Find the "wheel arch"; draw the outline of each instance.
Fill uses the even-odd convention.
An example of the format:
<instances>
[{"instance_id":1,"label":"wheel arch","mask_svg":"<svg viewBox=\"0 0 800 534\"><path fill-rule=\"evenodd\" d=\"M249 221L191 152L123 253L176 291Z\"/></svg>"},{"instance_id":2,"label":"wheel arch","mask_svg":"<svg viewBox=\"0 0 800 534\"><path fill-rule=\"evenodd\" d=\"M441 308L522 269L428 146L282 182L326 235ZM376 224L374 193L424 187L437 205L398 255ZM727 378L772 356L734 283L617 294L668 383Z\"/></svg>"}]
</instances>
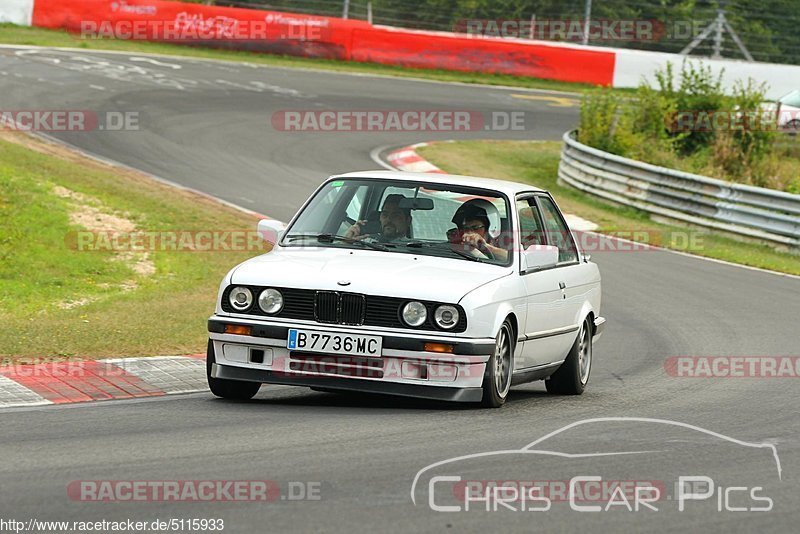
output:
<instances>
[{"instance_id":1,"label":"wheel arch","mask_svg":"<svg viewBox=\"0 0 800 534\"><path fill-rule=\"evenodd\" d=\"M497 309L492 330L494 336L496 336L505 320L510 320L512 328L514 345L516 346L519 333L519 323L517 315L513 307L506 302Z\"/></svg>"},{"instance_id":2,"label":"wheel arch","mask_svg":"<svg viewBox=\"0 0 800 534\"><path fill-rule=\"evenodd\" d=\"M575 324L579 326L585 321L589 319L593 335L595 328L594 320L597 316L594 308L590 302L586 301L582 307L578 315L577 315Z\"/></svg>"},{"instance_id":3,"label":"wheel arch","mask_svg":"<svg viewBox=\"0 0 800 534\"><path fill-rule=\"evenodd\" d=\"M519 329L518 322L515 312L510 312L503 321L509 320L511 325L512 331L512 340L515 346L516 346L518 338L519 333Z\"/></svg>"}]
</instances>

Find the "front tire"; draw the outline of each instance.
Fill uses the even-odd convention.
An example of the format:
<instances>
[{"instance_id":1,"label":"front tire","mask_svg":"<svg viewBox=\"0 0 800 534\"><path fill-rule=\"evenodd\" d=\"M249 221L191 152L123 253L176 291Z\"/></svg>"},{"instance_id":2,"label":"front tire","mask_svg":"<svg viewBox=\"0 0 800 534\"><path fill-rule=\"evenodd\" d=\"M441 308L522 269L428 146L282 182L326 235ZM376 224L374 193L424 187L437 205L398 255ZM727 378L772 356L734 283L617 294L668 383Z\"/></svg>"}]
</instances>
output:
<instances>
[{"instance_id":1,"label":"front tire","mask_svg":"<svg viewBox=\"0 0 800 534\"><path fill-rule=\"evenodd\" d=\"M576 340L569 354L564 362L555 373L545 380L546 389L549 393L567 395L579 395L583 393L588 382L591 369L592 357L592 328L588 316L581 326Z\"/></svg>"},{"instance_id":2,"label":"front tire","mask_svg":"<svg viewBox=\"0 0 800 534\"><path fill-rule=\"evenodd\" d=\"M207 349L207 359L206 363L208 384L211 391L215 396L227 399L236 400L248 400L255 396L260 388L261 384L256 382L237 381L215 378L211 376L211 372L212 366L215 362L215 355L213 342L209 339Z\"/></svg>"},{"instance_id":3,"label":"front tire","mask_svg":"<svg viewBox=\"0 0 800 534\"><path fill-rule=\"evenodd\" d=\"M502 406L505 402L510 389L513 370L513 358L514 348L513 329L508 319L501 326L496 338L495 351L487 362L483 383L483 394L481 404L486 407L496 408Z\"/></svg>"}]
</instances>

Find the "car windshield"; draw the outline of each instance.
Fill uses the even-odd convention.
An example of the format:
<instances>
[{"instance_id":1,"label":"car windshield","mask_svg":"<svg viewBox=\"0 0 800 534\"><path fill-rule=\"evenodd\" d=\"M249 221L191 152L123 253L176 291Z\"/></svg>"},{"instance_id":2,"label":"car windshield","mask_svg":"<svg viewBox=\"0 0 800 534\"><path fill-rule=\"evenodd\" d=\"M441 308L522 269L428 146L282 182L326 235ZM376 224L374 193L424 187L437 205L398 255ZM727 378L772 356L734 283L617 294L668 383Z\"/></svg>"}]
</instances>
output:
<instances>
[{"instance_id":1,"label":"car windshield","mask_svg":"<svg viewBox=\"0 0 800 534\"><path fill-rule=\"evenodd\" d=\"M800 90L794 90L780 98L779 100L783 105L787 106L796 107L800 108Z\"/></svg>"},{"instance_id":2,"label":"car windshield","mask_svg":"<svg viewBox=\"0 0 800 534\"><path fill-rule=\"evenodd\" d=\"M288 247L314 246L320 247L361 248L384 252L434 256L508 266L512 260L512 247L509 241L510 214L508 199L497 191L444 184L370 179L335 179L325 184L310 201L287 230L281 244Z\"/></svg>"}]
</instances>

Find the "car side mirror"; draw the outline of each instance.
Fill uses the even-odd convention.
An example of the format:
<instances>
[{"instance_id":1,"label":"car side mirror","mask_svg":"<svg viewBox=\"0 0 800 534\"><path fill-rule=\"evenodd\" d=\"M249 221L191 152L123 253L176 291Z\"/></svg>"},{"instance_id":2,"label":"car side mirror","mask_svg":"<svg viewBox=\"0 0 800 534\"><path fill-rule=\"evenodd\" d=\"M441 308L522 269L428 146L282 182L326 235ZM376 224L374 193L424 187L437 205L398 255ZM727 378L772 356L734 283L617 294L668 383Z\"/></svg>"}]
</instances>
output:
<instances>
[{"instance_id":1,"label":"car side mirror","mask_svg":"<svg viewBox=\"0 0 800 534\"><path fill-rule=\"evenodd\" d=\"M261 219L257 225L257 232L264 241L274 246L280 241L287 226L282 222L272 219Z\"/></svg>"},{"instance_id":2,"label":"car side mirror","mask_svg":"<svg viewBox=\"0 0 800 534\"><path fill-rule=\"evenodd\" d=\"M534 244L526 248L522 255L523 264L522 271L533 271L555 267L559 259L559 251L558 247L550 245L538 245Z\"/></svg>"}]
</instances>

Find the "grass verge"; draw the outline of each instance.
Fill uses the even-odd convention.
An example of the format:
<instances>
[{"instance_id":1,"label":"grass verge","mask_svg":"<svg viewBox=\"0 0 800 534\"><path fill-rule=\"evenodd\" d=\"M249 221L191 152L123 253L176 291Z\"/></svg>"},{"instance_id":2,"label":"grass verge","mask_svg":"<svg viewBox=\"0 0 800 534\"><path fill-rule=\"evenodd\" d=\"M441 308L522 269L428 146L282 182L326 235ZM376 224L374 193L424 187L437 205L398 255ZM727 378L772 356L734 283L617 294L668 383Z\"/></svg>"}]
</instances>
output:
<instances>
[{"instance_id":1,"label":"grass verge","mask_svg":"<svg viewBox=\"0 0 800 534\"><path fill-rule=\"evenodd\" d=\"M26 45L80 48L88 50L105 50L160 54L197 58L213 59L253 63L268 66L315 69L432 80L438 81L498 85L554 91L581 92L594 87L588 84L572 83L500 74L467 73L441 70L418 69L370 63L305 58L206 48L183 45L124 40L98 39L84 39L64 31L19 26L3 22L0 26L0 43L14 45Z\"/></svg>"},{"instance_id":2,"label":"grass verge","mask_svg":"<svg viewBox=\"0 0 800 534\"><path fill-rule=\"evenodd\" d=\"M106 166L53 145L20 134L4 133L0 135L0 320L4 326L0 333L0 355L5 358L96 357L202 353L207 338L205 320L213 312L218 284L229 268L258 251L187 251L193 244L201 249L209 243L199 241L192 232L255 230L256 219L201 196L164 185L138 173ZM100 245L101 251L79 250L76 232L88 230L96 232L121 232L121 246L110 251L99 239L82 245ZM175 244L151 246L145 240L138 250L128 250L124 237L154 230L178 237Z\"/></svg>"},{"instance_id":3,"label":"grass verge","mask_svg":"<svg viewBox=\"0 0 800 534\"><path fill-rule=\"evenodd\" d=\"M800 256L775 250L770 246L744 242L704 229L692 228L690 232L692 239L686 239L687 228L652 221L646 213L632 208L616 206L594 198L572 188L557 183L557 170L560 157L561 143L548 141L464 141L460 142L431 144L419 150L419 154L449 173L491 177L532 184L550 191L563 210L594 222L600 226L598 232L613 233L636 241L638 237L648 237L650 244L712 258L791 274L800 275Z\"/></svg>"}]
</instances>

